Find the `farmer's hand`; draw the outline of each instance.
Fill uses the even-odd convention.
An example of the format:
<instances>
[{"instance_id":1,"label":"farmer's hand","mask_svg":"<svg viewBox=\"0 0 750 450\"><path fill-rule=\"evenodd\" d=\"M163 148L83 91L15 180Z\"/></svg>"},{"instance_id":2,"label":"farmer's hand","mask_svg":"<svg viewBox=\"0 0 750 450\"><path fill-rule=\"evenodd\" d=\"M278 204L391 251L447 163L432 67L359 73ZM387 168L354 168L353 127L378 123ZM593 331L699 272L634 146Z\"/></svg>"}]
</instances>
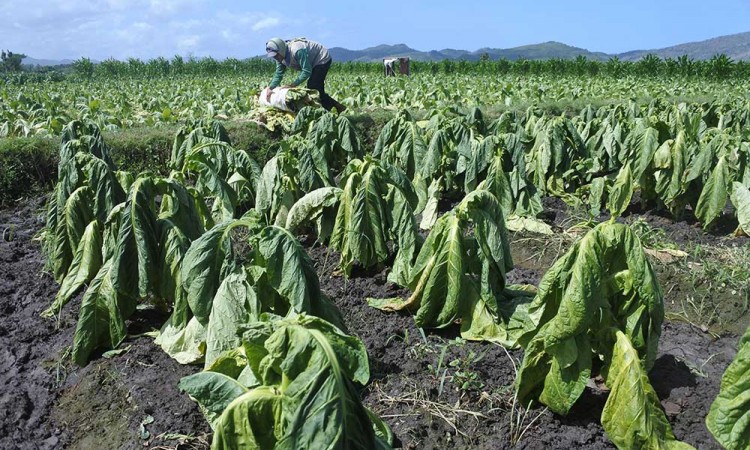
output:
<instances>
[{"instance_id":1,"label":"farmer's hand","mask_svg":"<svg viewBox=\"0 0 750 450\"><path fill-rule=\"evenodd\" d=\"M266 89L266 102L269 102L271 97L272 91L273 89L269 87L267 88Z\"/></svg>"}]
</instances>

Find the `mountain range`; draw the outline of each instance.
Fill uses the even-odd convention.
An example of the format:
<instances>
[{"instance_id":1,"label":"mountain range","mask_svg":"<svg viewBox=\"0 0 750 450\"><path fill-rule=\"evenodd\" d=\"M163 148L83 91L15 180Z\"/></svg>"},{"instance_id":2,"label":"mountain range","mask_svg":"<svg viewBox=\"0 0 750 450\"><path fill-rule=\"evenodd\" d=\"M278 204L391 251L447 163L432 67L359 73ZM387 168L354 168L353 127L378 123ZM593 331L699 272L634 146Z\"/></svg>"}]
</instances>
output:
<instances>
[{"instance_id":1,"label":"mountain range","mask_svg":"<svg viewBox=\"0 0 750 450\"><path fill-rule=\"evenodd\" d=\"M750 60L750 32L722 36L702 41L686 43L659 49L635 50L617 54L595 52L553 41L504 49L498 48L483 48L473 51L454 49L423 51L416 50L405 44L388 45L384 44L360 50L352 50L340 47L335 47L328 49L334 60L340 62L356 61L365 62L378 62L387 57L407 57L417 61L463 60L478 61L484 53L492 60L505 58L511 60L526 59L533 60L557 58L564 59L573 59L579 56L583 56L590 60L605 61L615 56L624 61L635 61L650 53L662 58L674 58L684 55L697 60L709 59L718 54L724 54L734 60ZM54 65L71 64L71 60L58 61L45 59L36 59L28 57L22 61L24 65L50 66Z\"/></svg>"},{"instance_id":2,"label":"mountain range","mask_svg":"<svg viewBox=\"0 0 750 450\"><path fill-rule=\"evenodd\" d=\"M373 62L389 57L407 57L419 61L439 61L444 59L478 61L485 52L491 60L506 58L510 60L525 59L531 60L556 58L573 59L579 56L583 56L590 60L605 61L615 56L624 61L635 61L650 53L663 58L674 58L684 55L697 60L709 59L717 54L724 54L734 60L750 60L750 32L723 36L697 42L686 43L659 49L635 50L617 54L609 54L601 52L595 52L553 41L504 49L496 48L482 48L474 51L451 49L424 51L415 50L404 44L388 45L380 45L360 50L351 50L339 47L329 48L333 60L343 62L352 61Z\"/></svg>"},{"instance_id":3,"label":"mountain range","mask_svg":"<svg viewBox=\"0 0 750 450\"><path fill-rule=\"evenodd\" d=\"M25 66L49 66L66 65L71 64L75 61L68 59L60 60L42 59L38 59L27 57L22 60L22 64Z\"/></svg>"}]
</instances>

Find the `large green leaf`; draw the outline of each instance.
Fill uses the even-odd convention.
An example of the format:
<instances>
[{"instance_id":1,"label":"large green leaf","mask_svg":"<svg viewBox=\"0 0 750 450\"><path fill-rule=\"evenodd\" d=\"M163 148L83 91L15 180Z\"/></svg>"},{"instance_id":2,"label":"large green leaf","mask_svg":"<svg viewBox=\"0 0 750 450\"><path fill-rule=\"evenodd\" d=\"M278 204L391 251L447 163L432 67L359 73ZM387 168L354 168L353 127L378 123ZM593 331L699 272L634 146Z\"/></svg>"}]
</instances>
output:
<instances>
[{"instance_id":1,"label":"large green leaf","mask_svg":"<svg viewBox=\"0 0 750 450\"><path fill-rule=\"evenodd\" d=\"M395 242L397 248L397 252L392 265L391 271L388 276L389 280L403 285L407 284L410 277L410 268L414 261L422 242L421 236L418 235L416 227L414 212L407 199L399 189L391 189L391 194L389 198L390 205L389 210L388 221L391 225L391 236Z\"/></svg>"},{"instance_id":2,"label":"large green leaf","mask_svg":"<svg viewBox=\"0 0 750 450\"><path fill-rule=\"evenodd\" d=\"M706 420L707 427L717 440L728 450L738 450L750 448L750 326L740 341L738 351L734 359L722 376L720 392L712 404Z\"/></svg>"},{"instance_id":3,"label":"large green leaf","mask_svg":"<svg viewBox=\"0 0 750 450\"><path fill-rule=\"evenodd\" d=\"M53 274L58 282L62 282L69 269L73 259L73 252L78 246L85 227L95 218L103 223L112 208L124 200L124 194L114 173L114 167L96 125L73 121L64 128L58 167L58 182L49 205L47 216L46 248L52 264Z\"/></svg>"},{"instance_id":4,"label":"large green leaf","mask_svg":"<svg viewBox=\"0 0 750 450\"><path fill-rule=\"evenodd\" d=\"M370 379L366 350L359 339L345 335L339 329L316 317L301 315L287 319L270 316L262 321L250 325L243 336L248 366L258 373L257 380L262 384L246 391L242 384L214 372L205 372L182 379L181 385L202 407L215 430L212 449L245 449L353 448L370 449L389 448L389 443L383 441L378 435L390 435L386 426L361 405L355 383L364 384ZM263 349L253 350L261 345Z\"/></svg>"},{"instance_id":5,"label":"large green leaf","mask_svg":"<svg viewBox=\"0 0 750 450\"><path fill-rule=\"evenodd\" d=\"M686 168L686 161L689 150L684 131L680 131L674 139L665 141L657 150L654 155L653 162L655 170L655 189L660 198L674 216L680 216L688 199L683 198L688 186L684 181L684 172Z\"/></svg>"},{"instance_id":6,"label":"large green leaf","mask_svg":"<svg viewBox=\"0 0 750 450\"><path fill-rule=\"evenodd\" d=\"M259 212L270 211L274 203L277 188L280 181L279 173L282 166L282 162L279 156L274 156L267 162L263 168L256 188L257 194L255 207Z\"/></svg>"},{"instance_id":7,"label":"large green leaf","mask_svg":"<svg viewBox=\"0 0 750 450\"><path fill-rule=\"evenodd\" d=\"M420 166L427 150L420 128L411 118L408 112L402 111L384 126L376 142L373 156L398 167L412 180L420 170Z\"/></svg>"},{"instance_id":8,"label":"large green leaf","mask_svg":"<svg viewBox=\"0 0 750 450\"><path fill-rule=\"evenodd\" d=\"M248 392L248 389L240 384L236 379L222 373L218 373L213 371L204 371L193 375L187 376L181 379L178 386L180 390L186 393L199 404L203 413L206 417L214 431L221 433L222 431L217 430L217 425L222 414L234 400ZM227 434L231 433L231 430L226 430Z\"/></svg>"},{"instance_id":9,"label":"large green leaf","mask_svg":"<svg viewBox=\"0 0 750 450\"><path fill-rule=\"evenodd\" d=\"M468 162L464 179L464 192L468 193L476 189L479 182L486 177L489 168L495 158L499 158L501 162L503 153L501 146L501 139L497 136L488 136L477 146L473 148L471 158Z\"/></svg>"},{"instance_id":10,"label":"large green leaf","mask_svg":"<svg viewBox=\"0 0 750 450\"><path fill-rule=\"evenodd\" d=\"M631 159L634 165L632 171L632 178L638 180L645 173L652 162L653 157L659 146L659 135L657 130L652 127L637 128L631 136L629 136L625 144L630 146L631 155Z\"/></svg>"},{"instance_id":11,"label":"large green leaf","mask_svg":"<svg viewBox=\"0 0 750 450\"><path fill-rule=\"evenodd\" d=\"M275 387L262 386L252 390L233 400L214 423L215 432L211 446L213 450L269 450L278 448L278 438L283 432L282 428L283 398ZM220 402L215 405L221 406Z\"/></svg>"},{"instance_id":12,"label":"large green leaf","mask_svg":"<svg viewBox=\"0 0 750 450\"><path fill-rule=\"evenodd\" d=\"M539 396L540 401L549 406L551 410L561 414L567 414L570 408L581 395L591 375L591 346L587 335L581 334L560 343L553 347L549 347L548 351L551 357L549 371L546 377L543 388Z\"/></svg>"},{"instance_id":13,"label":"large green leaf","mask_svg":"<svg viewBox=\"0 0 750 450\"><path fill-rule=\"evenodd\" d=\"M160 180L157 187L163 197L158 218L161 220L168 220L176 226L191 241L197 238L204 233L204 229L202 225L201 214L192 195L190 190L184 185L185 181L178 179L171 178Z\"/></svg>"},{"instance_id":14,"label":"large green leaf","mask_svg":"<svg viewBox=\"0 0 750 450\"><path fill-rule=\"evenodd\" d=\"M238 202L237 193L228 182L230 177L224 174L221 165L224 161L218 161L212 157L214 153L230 152L234 151L223 143L216 141L199 145L186 156L185 163L185 168L198 173L197 190L213 198L213 215L216 222L228 221L234 218L236 206ZM215 149L211 147L220 147Z\"/></svg>"},{"instance_id":15,"label":"large green leaf","mask_svg":"<svg viewBox=\"0 0 750 450\"><path fill-rule=\"evenodd\" d=\"M112 270L117 274L113 281L113 285L118 291L130 294L137 287L136 294L143 298L155 290L155 280L158 257L158 238L159 234L157 230L155 200L156 192L155 179L145 176L137 179L133 184L129 193L124 207L119 230L117 248Z\"/></svg>"},{"instance_id":16,"label":"large green leaf","mask_svg":"<svg viewBox=\"0 0 750 450\"><path fill-rule=\"evenodd\" d=\"M384 181L381 176L382 172L375 162L369 160L362 163L359 170L349 175L346 180L340 200L340 204L330 242L332 247L341 253L340 265L347 276L350 272L352 266L356 260L367 267L384 262L388 258L387 237L386 232L387 222L385 198L387 191Z\"/></svg>"},{"instance_id":17,"label":"large green leaf","mask_svg":"<svg viewBox=\"0 0 750 450\"><path fill-rule=\"evenodd\" d=\"M161 211L157 219L157 227L159 231L158 280L155 293L172 306L172 314L169 320L173 326L180 328L185 326L191 317L191 313L187 300L187 293L183 280L182 261L192 241L198 238L203 232L203 220L194 200L187 189L175 180L170 179L159 182L159 190L162 194Z\"/></svg>"},{"instance_id":18,"label":"large green leaf","mask_svg":"<svg viewBox=\"0 0 750 450\"><path fill-rule=\"evenodd\" d=\"M484 256L484 260L493 265L493 272L502 277L500 282L493 280L492 284L501 290L505 285L505 272L513 269L513 263L509 245L509 239L505 225L504 214L496 197L487 191L477 190L466 196L459 209L465 211L466 216L473 221L475 238L478 245Z\"/></svg>"},{"instance_id":19,"label":"large green leaf","mask_svg":"<svg viewBox=\"0 0 750 450\"><path fill-rule=\"evenodd\" d=\"M492 159L487 171L487 177L477 186L477 190L486 190L493 194L500 203L504 216L507 217L514 213L516 209L513 194L508 176L503 170L503 155L496 155Z\"/></svg>"},{"instance_id":20,"label":"large green leaf","mask_svg":"<svg viewBox=\"0 0 750 450\"><path fill-rule=\"evenodd\" d=\"M223 278L235 270L238 264L234 257L231 242L231 230L240 227L248 228L252 234L259 226L259 218L255 215L248 215L241 219L222 223L209 230L199 238L192 242L184 257L182 265L183 279L186 285L188 303L192 312L204 326L208 325L213 299Z\"/></svg>"},{"instance_id":21,"label":"large green leaf","mask_svg":"<svg viewBox=\"0 0 750 450\"><path fill-rule=\"evenodd\" d=\"M190 364L198 362L204 358L206 351L206 328L198 321L196 317L192 317L185 325L175 325L168 321L163 325L158 336L155 340L155 344L159 346L171 357L181 364Z\"/></svg>"},{"instance_id":22,"label":"large green leaf","mask_svg":"<svg viewBox=\"0 0 750 450\"><path fill-rule=\"evenodd\" d=\"M441 328L449 326L460 319L462 336L467 339L490 340L513 346L521 326L516 324L508 325L514 321L511 317L522 303L526 303L529 298L505 290L505 273L513 266L502 212L496 199L490 192L479 190L471 193L452 211L443 216L438 220L428 236L409 271L407 286L413 291L408 300L396 299L368 299L370 306L385 310L416 310L415 320L418 326L428 328ZM470 228L473 227L474 237L468 237ZM509 331L508 326L514 327L515 331Z\"/></svg>"},{"instance_id":23,"label":"large green leaf","mask_svg":"<svg viewBox=\"0 0 750 450\"><path fill-rule=\"evenodd\" d=\"M92 209L91 189L87 186L82 186L68 193L66 198L57 199L55 209L53 233L50 237L52 241L51 246L52 250L51 255L53 271L56 279L61 282L67 274L73 259L73 250L76 249L87 225L93 220L94 215ZM61 185L58 185L58 190L61 190Z\"/></svg>"},{"instance_id":24,"label":"large green leaf","mask_svg":"<svg viewBox=\"0 0 750 450\"><path fill-rule=\"evenodd\" d=\"M88 206L92 209L94 215L103 222L111 210L118 204L125 200L125 193L118 179L117 171L112 170L112 166L103 160L87 154L80 154L76 156L77 161L81 164L86 183L91 189L93 200L93 204Z\"/></svg>"},{"instance_id":25,"label":"large green leaf","mask_svg":"<svg viewBox=\"0 0 750 450\"><path fill-rule=\"evenodd\" d=\"M433 179L427 190L426 201L423 211L422 209L422 217L419 226L420 229L425 230L431 229L437 221L439 213L439 204L441 197L442 178Z\"/></svg>"},{"instance_id":26,"label":"large green leaf","mask_svg":"<svg viewBox=\"0 0 750 450\"><path fill-rule=\"evenodd\" d=\"M434 255L430 265L422 273L413 295L421 297L418 310L416 314L416 322L418 326L428 328L440 328L448 326L460 316L459 303L466 289L464 285L466 280L464 262L465 251L463 233L459 219L455 216L448 216L438 251Z\"/></svg>"},{"instance_id":27,"label":"large green leaf","mask_svg":"<svg viewBox=\"0 0 750 450\"><path fill-rule=\"evenodd\" d=\"M99 221L94 220L87 226L81 239L68 272L63 281L52 305L42 313L42 317L51 317L57 314L80 289L95 277L102 265L102 245L103 232Z\"/></svg>"},{"instance_id":28,"label":"large green leaf","mask_svg":"<svg viewBox=\"0 0 750 450\"><path fill-rule=\"evenodd\" d=\"M615 180L614 184L610 189L608 197L607 207L613 219L622 215L629 205L631 200L634 188L633 183L633 174L628 163L621 170Z\"/></svg>"},{"instance_id":29,"label":"large green leaf","mask_svg":"<svg viewBox=\"0 0 750 450\"><path fill-rule=\"evenodd\" d=\"M589 189L589 203L590 209L589 209L591 216L596 217L600 215L607 181L605 177L597 177L590 182Z\"/></svg>"},{"instance_id":30,"label":"large green leaf","mask_svg":"<svg viewBox=\"0 0 750 450\"><path fill-rule=\"evenodd\" d=\"M114 346L109 336L110 316L109 305L116 303L116 293L112 286L110 275L111 264L109 261L101 268L84 295L81 305L80 312L74 339L72 357L74 362L81 366L86 364L92 351L99 345Z\"/></svg>"},{"instance_id":31,"label":"large green leaf","mask_svg":"<svg viewBox=\"0 0 750 450\"><path fill-rule=\"evenodd\" d=\"M620 329L630 340L648 370L654 363L664 312L661 292L655 275L637 238L627 226L609 222L598 225L557 261L541 280L538 293L528 310L529 318L525 333L519 341L526 351L516 385L518 394L523 403L536 396L557 412L564 414L570 410L588 381L593 353L610 355L614 345L611 335L604 332L612 327Z\"/></svg>"},{"instance_id":32,"label":"large green leaf","mask_svg":"<svg viewBox=\"0 0 750 450\"><path fill-rule=\"evenodd\" d=\"M418 169L418 172L423 179L428 180L432 180L438 178L442 175L443 170L450 170L453 168L444 168L443 165L444 158L447 158L451 150L455 146L451 139L449 131L445 130L438 130L432 137L426 152Z\"/></svg>"},{"instance_id":33,"label":"large green leaf","mask_svg":"<svg viewBox=\"0 0 750 450\"><path fill-rule=\"evenodd\" d=\"M111 231L105 238L104 263L84 295L74 339L73 360L80 365L84 365L95 348L113 348L120 344L127 335L126 320L135 311L139 297L144 297L155 290L156 265L158 249L154 200L156 190L153 178L145 176L135 181L124 205L117 212L116 239Z\"/></svg>"},{"instance_id":34,"label":"large green leaf","mask_svg":"<svg viewBox=\"0 0 750 450\"><path fill-rule=\"evenodd\" d=\"M74 336L72 355L73 361L80 366L84 366L88 363L91 353L97 348L114 348L124 340L127 334L125 320L134 310L132 299L124 298L123 294L117 291L113 282L116 276L113 269L112 261L108 261L101 268L87 289L82 299L79 316Z\"/></svg>"},{"instance_id":35,"label":"large green leaf","mask_svg":"<svg viewBox=\"0 0 750 450\"><path fill-rule=\"evenodd\" d=\"M727 161L726 157L722 156L713 170L702 191L695 209L695 215L701 222L704 229L709 228L712 224L721 214L726 204L729 197L729 191L731 187L731 180Z\"/></svg>"},{"instance_id":36,"label":"large green leaf","mask_svg":"<svg viewBox=\"0 0 750 450\"><path fill-rule=\"evenodd\" d=\"M321 292L315 267L309 257L296 238L283 228L272 226L263 229L258 236L257 245L257 255L255 264L265 269L267 279L272 288L287 302L290 312L311 314L328 321L344 330L344 322L339 312Z\"/></svg>"},{"instance_id":37,"label":"large green leaf","mask_svg":"<svg viewBox=\"0 0 750 450\"><path fill-rule=\"evenodd\" d=\"M484 301L489 297L479 295L474 286L469 286L470 290L464 293L465 298L463 299L465 310L461 323L461 337L468 340L496 342L508 348L518 347L518 340L524 331L524 327L528 321L526 310L534 295L524 289L516 289L516 286L510 286L503 291L498 300L494 299L490 302ZM494 309L489 308L487 304L493 304Z\"/></svg>"},{"instance_id":38,"label":"large green leaf","mask_svg":"<svg viewBox=\"0 0 750 450\"><path fill-rule=\"evenodd\" d=\"M175 170L179 170L183 168L184 163L186 156L190 154L192 150L202 144L211 143L218 141L226 144L230 143L229 135L221 122L217 120L213 120L209 122L201 120L194 124L189 124L181 128L177 133L174 140L170 160L170 167Z\"/></svg>"},{"instance_id":39,"label":"large green leaf","mask_svg":"<svg viewBox=\"0 0 750 450\"><path fill-rule=\"evenodd\" d=\"M611 389L603 410L601 421L609 439L620 449L686 450L693 449L692 446L676 440L655 392L651 386L648 377L637 352L626 335L620 331L613 331L616 335L615 343L608 364L606 375L606 384Z\"/></svg>"},{"instance_id":40,"label":"large green leaf","mask_svg":"<svg viewBox=\"0 0 750 450\"><path fill-rule=\"evenodd\" d=\"M208 324L213 298L221 282L222 273L226 273L234 267L234 263L232 259L231 242L227 236L232 222L224 222L207 231L204 235L192 242L183 260L182 269L187 290L187 300L191 310L198 320L204 325Z\"/></svg>"},{"instance_id":41,"label":"large green leaf","mask_svg":"<svg viewBox=\"0 0 750 450\"><path fill-rule=\"evenodd\" d=\"M335 187L323 187L315 190L305 195L293 205L288 214L285 228L291 231L295 230L304 223L318 219L323 213L325 209L336 205L343 190Z\"/></svg>"},{"instance_id":42,"label":"large green leaf","mask_svg":"<svg viewBox=\"0 0 750 450\"><path fill-rule=\"evenodd\" d=\"M739 221L738 231L741 230L745 235L750 235L750 190L740 182L734 182L732 185L731 201L735 208L737 220Z\"/></svg>"},{"instance_id":43,"label":"large green leaf","mask_svg":"<svg viewBox=\"0 0 750 450\"><path fill-rule=\"evenodd\" d=\"M283 147L280 151L266 163L257 182L255 208L260 215L264 217L267 223L273 223L282 226L286 223L288 211L299 198L306 193L302 189L300 172L303 168L298 160L291 154L289 149ZM310 190L323 186L311 186Z\"/></svg>"},{"instance_id":44,"label":"large green leaf","mask_svg":"<svg viewBox=\"0 0 750 450\"><path fill-rule=\"evenodd\" d=\"M281 324L265 344L269 352L264 367L279 367L273 371L273 378L290 380L283 392L285 398L282 419L286 426L275 447L281 449L318 448L329 448L339 446L346 448L375 448L376 437L366 410L359 401L353 382L366 383L369 373L364 346L358 339L346 336L319 319L302 317L294 324Z\"/></svg>"},{"instance_id":45,"label":"large green leaf","mask_svg":"<svg viewBox=\"0 0 750 450\"><path fill-rule=\"evenodd\" d=\"M244 269L239 268L224 279L219 287L213 300L209 323L206 329L206 339L205 368L209 368L220 355L225 351L237 348L241 343L239 333L240 327L251 321L258 320L262 311L261 306L253 288L250 283Z\"/></svg>"},{"instance_id":46,"label":"large green leaf","mask_svg":"<svg viewBox=\"0 0 750 450\"><path fill-rule=\"evenodd\" d=\"M354 126L347 117L338 116L337 120L338 126L337 133L338 131L338 142L341 147L346 153L347 159L361 158L363 153L359 139Z\"/></svg>"}]
</instances>

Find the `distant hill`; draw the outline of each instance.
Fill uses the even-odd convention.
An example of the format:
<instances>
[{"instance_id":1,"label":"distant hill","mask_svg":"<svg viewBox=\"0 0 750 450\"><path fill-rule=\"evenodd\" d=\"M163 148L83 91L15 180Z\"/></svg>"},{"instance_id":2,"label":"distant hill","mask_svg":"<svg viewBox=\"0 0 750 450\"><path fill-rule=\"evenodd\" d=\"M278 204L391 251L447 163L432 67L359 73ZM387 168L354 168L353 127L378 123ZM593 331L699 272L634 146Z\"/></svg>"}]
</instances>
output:
<instances>
[{"instance_id":1,"label":"distant hill","mask_svg":"<svg viewBox=\"0 0 750 450\"><path fill-rule=\"evenodd\" d=\"M551 41L542 44L528 45L502 50L488 49L482 50L478 50L479 53L485 51L489 53L492 59L506 58L511 60L523 58L533 60L559 58L560 59L574 59L579 56L584 56L590 60L607 60L611 56L601 52L593 52L580 48L571 46L557 42Z\"/></svg>"},{"instance_id":2,"label":"distant hill","mask_svg":"<svg viewBox=\"0 0 750 450\"><path fill-rule=\"evenodd\" d=\"M73 63L74 61L69 59L57 60L42 59L38 59L27 57L22 60L22 65L27 66L49 66L68 65Z\"/></svg>"},{"instance_id":3,"label":"distant hill","mask_svg":"<svg viewBox=\"0 0 750 450\"><path fill-rule=\"evenodd\" d=\"M683 55L687 55L693 59L702 60L709 59L715 55L720 54L724 54L734 60L750 60L750 32L736 34L718 37L702 41L682 44L665 48L652 50L637 50L624 53L617 55L620 59L630 61L638 60L647 54L651 53L663 58L676 58Z\"/></svg>"},{"instance_id":4,"label":"distant hill","mask_svg":"<svg viewBox=\"0 0 750 450\"><path fill-rule=\"evenodd\" d=\"M531 60L556 58L573 59L579 56L584 56L589 59L598 60L607 60L610 56L603 53L596 53L583 49L566 45L558 42L548 42L539 44L528 45L506 49L484 48L474 51L450 49L427 51L421 51L411 48L404 44L390 45L381 45L360 50L351 50L339 47L328 49L335 61L344 62L351 61L368 62L379 61L384 58L397 56L410 58L417 61L438 61L447 59L456 60L478 61L483 53L487 53L491 60L495 60L504 58L512 60L527 59Z\"/></svg>"},{"instance_id":5,"label":"distant hill","mask_svg":"<svg viewBox=\"0 0 750 450\"><path fill-rule=\"evenodd\" d=\"M394 56L407 57L417 61L464 60L474 61L479 60L482 54L487 53L491 60L503 59L516 60L520 59L537 60L556 58L565 59L574 59L579 56L583 56L590 60L605 61L615 56L625 61L635 61L650 53L663 58L675 58L687 54L691 59L702 60L709 59L717 54L724 54L735 60L750 60L750 32L724 36L703 41L682 44L661 49L643 50L636 50L618 54L609 54L601 52L595 52L553 41L504 49L494 48L484 48L474 51L451 49L421 51L411 48L405 44L389 45L381 45L360 50L351 50L339 47L328 49L335 60L340 62L353 61L371 62Z\"/></svg>"}]
</instances>

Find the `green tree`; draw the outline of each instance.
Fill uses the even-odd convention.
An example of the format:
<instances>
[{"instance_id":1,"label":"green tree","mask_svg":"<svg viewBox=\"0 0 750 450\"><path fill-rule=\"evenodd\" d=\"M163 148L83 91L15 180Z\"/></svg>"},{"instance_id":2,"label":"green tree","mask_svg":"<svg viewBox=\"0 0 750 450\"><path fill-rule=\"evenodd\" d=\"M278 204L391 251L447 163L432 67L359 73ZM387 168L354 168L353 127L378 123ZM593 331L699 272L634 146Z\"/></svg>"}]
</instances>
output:
<instances>
[{"instance_id":1,"label":"green tree","mask_svg":"<svg viewBox=\"0 0 750 450\"><path fill-rule=\"evenodd\" d=\"M709 70L711 75L715 78L722 79L726 78L730 76L734 67L734 63L733 60L724 54L717 54L712 57L708 62Z\"/></svg>"},{"instance_id":2,"label":"green tree","mask_svg":"<svg viewBox=\"0 0 750 450\"><path fill-rule=\"evenodd\" d=\"M664 64L661 58L654 54L649 53L638 61L635 63L638 69L639 75L650 76L658 76Z\"/></svg>"},{"instance_id":3,"label":"green tree","mask_svg":"<svg viewBox=\"0 0 750 450\"><path fill-rule=\"evenodd\" d=\"M685 76L690 76L696 74L696 68L693 60L687 55L682 55L677 58L677 62L678 70L679 74Z\"/></svg>"},{"instance_id":4,"label":"green tree","mask_svg":"<svg viewBox=\"0 0 750 450\"><path fill-rule=\"evenodd\" d=\"M604 71L607 75L615 77L620 77L624 75L625 71L625 63L616 56L614 56L607 60L604 64Z\"/></svg>"},{"instance_id":5,"label":"green tree","mask_svg":"<svg viewBox=\"0 0 750 450\"><path fill-rule=\"evenodd\" d=\"M179 55L175 55L171 61L171 70L173 75L179 74L183 74L185 69L185 62L183 57Z\"/></svg>"},{"instance_id":6,"label":"green tree","mask_svg":"<svg viewBox=\"0 0 750 450\"><path fill-rule=\"evenodd\" d=\"M22 60L28 56L24 54L14 53L9 50L0 52L0 58L2 62L2 66L4 71L9 72L20 72Z\"/></svg>"},{"instance_id":7,"label":"green tree","mask_svg":"<svg viewBox=\"0 0 750 450\"><path fill-rule=\"evenodd\" d=\"M91 79L94 74L94 63L88 58L83 57L73 62L73 70L76 75L82 79Z\"/></svg>"}]
</instances>

